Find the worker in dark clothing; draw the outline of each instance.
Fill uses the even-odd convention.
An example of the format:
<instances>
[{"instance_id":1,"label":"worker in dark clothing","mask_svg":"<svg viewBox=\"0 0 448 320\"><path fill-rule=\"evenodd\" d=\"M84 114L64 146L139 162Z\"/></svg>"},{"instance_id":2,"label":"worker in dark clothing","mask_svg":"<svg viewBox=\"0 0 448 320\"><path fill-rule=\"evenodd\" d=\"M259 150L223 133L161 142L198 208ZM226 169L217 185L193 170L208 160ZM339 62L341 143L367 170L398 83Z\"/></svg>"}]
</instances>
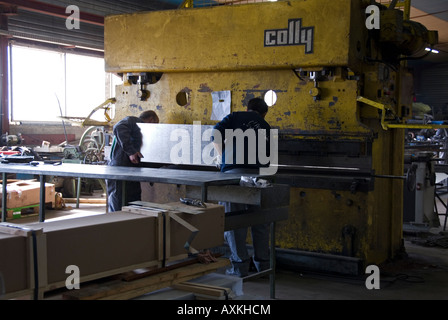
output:
<instances>
[{"instance_id":1,"label":"worker in dark clothing","mask_svg":"<svg viewBox=\"0 0 448 320\"><path fill-rule=\"evenodd\" d=\"M158 123L159 119L156 113L151 110L142 112L139 117L129 116L119 121L113 128L113 133L114 137L111 148L109 166L115 166L136 167L140 165L140 160L143 156L140 152L142 141L142 135L138 123ZM123 185L122 181L106 179L108 199L108 208L109 212L120 211L122 207L123 191ZM141 189L140 182L136 181L126 181L126 200L129 202L141 200Z\"/></svg>"},{"instance_id":2,"label":"worker in dark clothing","mask_svg":"<svg viewBox=\"0 0 448 320\"><path fill-rule=\"evenodd\" d=\"M248 103L247 111L239 112L234 112L226 116L224 119L214 126L214 138L213 142L217 151L221 156L221 172L232 173L239 173L243 176L249 176L252 174L259 174L259 168L263 166L259 159L259 139L266 139L266 153L269 152L270 125L264 119L269 107L262 98L253 98ZM225 231L224 237L230 249L231 253L229 258L231 262L231 268L227 270L227 274L243 277L247 276L250 268L251 259L246 246L246 240L248 228L243 228L235 230ZM253 262L258 272L268 269L270 267L269 256L269 224L251 226L251 232L254 251ZM225 213L246 210L257 210L256 206L238 203L224 202L219 203L224 206ZM245 152L243 157L237 152L242 150ZM265 130L265 135L260 135L260 130ZM232 136L229 137L226 133L233 132ZM242 139L238 134L247 137ZM250 142L250 137L256 139ZM228 144L232 140L232 147ZM244 146L238 145L244 142Z\"/></svg>"}]
</instances>

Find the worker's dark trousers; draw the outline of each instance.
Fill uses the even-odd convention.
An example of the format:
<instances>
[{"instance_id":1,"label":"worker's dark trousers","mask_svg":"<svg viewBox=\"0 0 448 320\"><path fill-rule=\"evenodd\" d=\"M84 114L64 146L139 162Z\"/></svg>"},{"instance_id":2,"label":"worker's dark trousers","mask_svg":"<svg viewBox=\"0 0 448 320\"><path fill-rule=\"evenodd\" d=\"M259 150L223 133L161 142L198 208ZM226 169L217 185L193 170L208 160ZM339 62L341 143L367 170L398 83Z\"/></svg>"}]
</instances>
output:
<instances>
[{"instance_id":1,"label":"worker's dark trousers","mask_svg":"<svg viewBox=\"0 0 448 320\"><path fill-rule=\"evenodd\" d=\"M121 211L123 205L125 205L130 202L135 201L141 201L141 187L140 182L130 181L126 181L126 187L125 194L127 203L123 204L123 181L117 180L106 180L107 191L108 201L108 211L110 212Z\"/></svg>"},{"instance_id":2,"label":"worker's dark trousers","mask_svg":"<svg viewBox=\"0 0 448 320\"><path fill-rule=\"evenodd\" d=\"M248 227L226 231L224 233L224 237L231 251L230 257L229 258L232 264L231 268L227 270L227 274L236 275L242 277L244 277L248 275L250 264L250 256L247 247L246 242L248 231ZM253 261L258 272L268 269L270 267L269 244L269 224L254 225L250 227L254 255L253 256ZM220 202L224 207L226 213L243 209L245 205L226 202L227 203Z\"/></svg>"},{"instance_id":3,"label":"worker's dark trousers","mask_svg":"<svg viewBox=\"0 0 448 320\"><path fill-rule=\"evenodd\" d=\"M225 240L229 246L231 253L229 258L232 264L231 268L227 270L227 274L243 277L247 276L249 271L250 263L251 258L248 251L246 243L248 227L223 232ZM258 272L265 270L270 268L269 235L269 224L250 226L254 252L253 261ZM236 203L224 202L219 202L219 204L223 205L226 213L245 210L257 210L257 206ZM251 174L249 173L258 173L258 170L254 172L252 170L242 169L234 169L226 172L231 173L241 173L242 176Z\"/></svg>"}]
</instances>

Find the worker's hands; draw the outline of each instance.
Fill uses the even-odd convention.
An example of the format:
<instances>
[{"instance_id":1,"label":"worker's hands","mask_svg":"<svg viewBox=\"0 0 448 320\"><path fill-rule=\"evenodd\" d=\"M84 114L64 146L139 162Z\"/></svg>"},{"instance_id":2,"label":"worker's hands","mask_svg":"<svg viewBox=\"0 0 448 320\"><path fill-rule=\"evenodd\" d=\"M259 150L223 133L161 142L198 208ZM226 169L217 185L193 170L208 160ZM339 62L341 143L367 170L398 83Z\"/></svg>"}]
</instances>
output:
<instances>
[{"instance_id":1,"label":"worker's hands","mask_svg":"<svg viewBox=\"0 0 448 320\"><path fill-rule=\"evenodd\" d=\"M221 170L222 160L222 159L221 155L216 156L213 160L213 163L218 170Z\"/></svg>"},{"instance_id":2,"label":"worker's hands","mask_svg":"<svg viewBox=\"0 0 448 320\"><path fill-rule=\"evenodd\" d=\"M134 164L136 164L140 163L140 159L144 157L143 156L140 152L136 152L135 154L129 156L130 161Z\"/></svg>"}]
</instances>

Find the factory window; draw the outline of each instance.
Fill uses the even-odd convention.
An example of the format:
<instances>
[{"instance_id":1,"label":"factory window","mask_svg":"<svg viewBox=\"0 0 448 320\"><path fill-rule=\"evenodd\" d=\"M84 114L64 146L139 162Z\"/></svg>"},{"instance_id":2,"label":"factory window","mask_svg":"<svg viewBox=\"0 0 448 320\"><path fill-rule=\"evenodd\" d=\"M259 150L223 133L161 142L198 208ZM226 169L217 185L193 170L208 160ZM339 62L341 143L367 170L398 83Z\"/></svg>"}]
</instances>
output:
<instances>
[{"instance_id":1,"label":"factory window","mask_svg":"<svg viewBox=\"0 0 448 320\"><path fill-rule=\"evenodd\" d=\"M60 116L78 118L87 117L93 109L112 96L112 75L105 73L103 58L17 45L11 45L11 77L10 81L11 91L10 117L11 121L61 122ZM95 120L105 121L102 113L95 113L91 118Z\"/></svg>"}]
</instances>

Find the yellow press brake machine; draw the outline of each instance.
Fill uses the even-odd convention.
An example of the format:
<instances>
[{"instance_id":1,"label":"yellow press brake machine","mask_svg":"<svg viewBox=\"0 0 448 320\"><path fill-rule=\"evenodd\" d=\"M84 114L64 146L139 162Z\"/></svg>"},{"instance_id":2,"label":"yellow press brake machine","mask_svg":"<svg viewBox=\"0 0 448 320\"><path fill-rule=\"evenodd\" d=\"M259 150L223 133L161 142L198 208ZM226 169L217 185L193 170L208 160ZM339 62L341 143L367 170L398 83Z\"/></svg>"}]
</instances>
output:
<instances>
[{"instance_id":1,"label":"yellow press brake machine","mask_svg":"<svg viewBox=\"0 0 448 320\"><path fill-rule=\"evenodd\" d=\"M437 44L437 32L429 31L422 25L405 19L401 10L376 4L378 19L370 27L365 22L376 12L366 9L372 1L350 0L293 0L235 5L220 5L109 16L105 18L105 71L121 75L125 82L117 87L114 121L150 109L159 113L160 124L191 125L196 121L202 125L213 126L218 120L212 120L215 93L230 92L230 111L243 111L252 97L264 97L268 92L272 105L266 119L278 132L278 170L274 181L291 186L289 219L277 226L277 248L286 252L312 253L319 260L321 255L334 258L335 263L325 266L336 271L346 261L354 266L349 272L370 264L380 264L403 251L402 228L404 173L404 132L412 111L413 76L403 63L407 57L423 55L425 47Z\"/></svg>"}]
</instances>

